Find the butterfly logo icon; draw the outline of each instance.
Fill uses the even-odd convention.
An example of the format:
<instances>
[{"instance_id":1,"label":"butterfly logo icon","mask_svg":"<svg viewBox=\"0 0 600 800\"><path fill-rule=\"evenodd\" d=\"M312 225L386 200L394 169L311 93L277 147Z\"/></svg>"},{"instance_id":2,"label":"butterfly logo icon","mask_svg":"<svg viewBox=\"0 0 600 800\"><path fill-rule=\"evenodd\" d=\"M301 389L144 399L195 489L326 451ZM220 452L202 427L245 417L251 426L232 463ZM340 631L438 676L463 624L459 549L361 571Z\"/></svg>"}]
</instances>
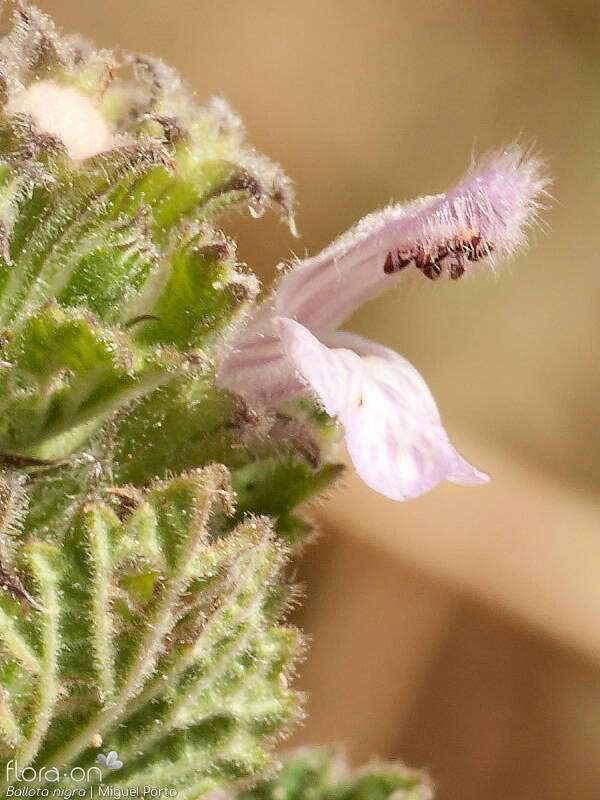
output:
<instances>
[{"instance_id":1,"label":"butterfly logo icon","mask_svg":"<svg viewBox=\"0 0 600 800\"><path fill-rule=\"evenodd\" d=\"M118 755L116 751L110 751L106 757L104 754L98 754L97 759L100 765L112 771L120 769L123 765L123 761L119 760Z\"/></svg>"}]
</instances>

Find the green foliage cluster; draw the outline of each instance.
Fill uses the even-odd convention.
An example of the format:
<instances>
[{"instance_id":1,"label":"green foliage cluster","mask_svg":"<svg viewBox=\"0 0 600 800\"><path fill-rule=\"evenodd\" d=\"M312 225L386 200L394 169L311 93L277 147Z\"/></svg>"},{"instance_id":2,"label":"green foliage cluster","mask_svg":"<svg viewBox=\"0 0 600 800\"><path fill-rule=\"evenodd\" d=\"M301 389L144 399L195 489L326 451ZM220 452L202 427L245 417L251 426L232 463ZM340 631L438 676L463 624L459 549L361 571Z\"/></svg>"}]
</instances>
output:
<instances>
[{"instance_id":1,"label":"green foliage cluster","mask_svg":"<svg viewBox=\"0 0 600 800\"><path fill-rule=\"evenodd\" d=\"M269 780L260 781L252 789L240 791L237 800L432 800L432 785L425 776L410 770L401 765L386 765L376 764L360 770L349 770L340 753L314 750L302 750L290 755L284 762L280 771Z\"/></svg>"},{"instance_id":2,"label":"green foliage cluster","mask_svg":"<svg viewBox=\"0 0 600 800\"><path fill-rule=\"evenodd\" d=\"M299 696L287 684L303 639L282 621L295 592L284 571L291 547L311 530L298 506L333 483L342 468L325 457L333 425L305 404L269 413L215 387L215 372L231 338L255 300L259 283L236 262L235 246L215 226L217 215L235 206L249 206L255 215L273 205L293 227L291 186L280 169L246 145L239 121L219 98L200 108L175 73L160 61L144 56L115 57L75 38L59 36L50 20L35 9L18 3L12 28L0 44L0 777L18 787L24 768L58 768L63 789L74 785L68 768L97 766L97 756L115 749L124 766L104 773L103 782L119 789L143 785L176 786L181 798L195 798L212 788L233 787L273 768L273 744L300 714ZM49 84L78 92L98 108L112 131L112 148L76 161L60 138L40 129L33 117L13 109L24 91ZM393 772L376 774L373 792L354 777L343 792L332 787L324 764L302 761L285 767L281 780L287 784L313 783L324 797L386 797L413 781Z\"/></svg>"}]
</instances>

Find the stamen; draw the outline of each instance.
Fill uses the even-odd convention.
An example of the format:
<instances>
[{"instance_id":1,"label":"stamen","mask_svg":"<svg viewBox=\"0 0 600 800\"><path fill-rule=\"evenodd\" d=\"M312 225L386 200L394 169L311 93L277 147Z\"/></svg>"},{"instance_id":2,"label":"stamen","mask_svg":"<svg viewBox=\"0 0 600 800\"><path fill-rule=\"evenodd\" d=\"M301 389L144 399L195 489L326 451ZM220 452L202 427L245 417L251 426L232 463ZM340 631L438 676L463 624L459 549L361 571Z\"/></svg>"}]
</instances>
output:
<instances>
[{"instance_id":1,"label":"stamen","mask_svg":"<svg viewBox=\"0 0 600 800\"><path fill-rule=\"evenodd\" d=\"M426 250L422 244L418 243L409 249L400 249L389 252L383 266L384 274L394 274L412 263L426 277L431 280L435 280L440 277L445 266L451 279L456 280L466 272L465 261L476 262L491 255L496 248L493 242L488 239L479 232L469 228L449 239L445 239Z\"/></svg>"}]
</instances>

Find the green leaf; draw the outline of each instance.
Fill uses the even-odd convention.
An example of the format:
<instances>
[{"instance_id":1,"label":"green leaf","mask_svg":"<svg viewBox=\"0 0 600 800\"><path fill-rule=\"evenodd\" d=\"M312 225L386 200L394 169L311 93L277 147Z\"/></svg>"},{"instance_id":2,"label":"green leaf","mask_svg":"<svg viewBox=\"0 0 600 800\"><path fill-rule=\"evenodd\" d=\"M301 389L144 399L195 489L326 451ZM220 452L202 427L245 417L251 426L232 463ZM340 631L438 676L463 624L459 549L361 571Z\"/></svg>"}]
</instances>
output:
<instances>
[{"instance_id":1,"label":"green leaf","mask_svg":"<svg viewBox=\"0 0 600 800\"><path fill-rule=\"evenodd\" d=\"M109 414L189 368L189 360L174 351L162 349L145 352L133 346L122 331L101 328L86 311L64 311L54 304L49 304L18 328L4 334L9 341L4 350L5 365L0 368L3 379L0 385L0 453L58 458L64 455L59 446L52 446L52 439L91 422L98 424ZM88 438L91 429L85 427L81 436ZM71 449L73 441L66 441Z\"/></svg>"},{"instance_id":2,"label":"green leaf","mask_svg":"<svg viewBox=\"0 0 600 800\"><path fill-rule=\"evenodd\" d=\"M123 201L141 176L166 158L164 149L152 142L127 145L94 157L79 167L62 158L49 167L49 179L33 185L33 189L16 195L16 219L10 239L11 264L0 265L0 318L6 326L39 309L48 299L61 296L87 300L85 304L98 313L111 309L110 302L117 296L120 305L138 288L156 260L151 240L140 243L134 226L139 216L139 205L128 215L122 212ZM111 284L125 292L124 298L110 289Z\"/></svg>"},{"instance_id":3,"label":"green leaf","mask_svg":"<svg viewBox=\"0 0 600 800\"><path fill-rule=\"evenodd\" d=\"M242 414L239 402L230 395L215 389L211 377L199 378L192 380L176 380L141 399L122 420L117 427L113 457L113 467L115 478L119 483L143 486L156 477L163 478L171 471L176 473L217 461L222 461L225 454L235 452L231 447L240 443Z\"/></svg>"},{"instance_id":4,"label":"green leaf","mask_svg":"<svg viewBox=\"0 0 600 800\"><path fill-rule=\"evenodd\" d=\"M258 460L232 471L232 483L236 496L236 515L233 519L240 519L247 513L265 513L275 518L286 516L287 520L282 527L291 526L288 514L293 509L313 495L324 490L339 478L343 470L342 464L327 464L315 468L299 455L283 454Z\"/></svg>"},{"instance_id":5,"label":"green leaf","mask_svg":"<svg viewBox=\"0 0 600 800\"><path fill-rule=\"evenodd\" d=\"M260 782L252 789L239 792L236 800L324 800L409 800L430 800L433 795L430 783L425 776L407 769L403 765L379 764L357 770L349 770L340 754L317 750L302 750L288 756L279 772L269 780Z\"/></svg>"},{"instance_id":6,"label":"green leaf","mask_svg":"<svg viewBox=\"0 0 600 800\"><path fill-rule=\"evenodd\" d=\"M262 518L246 522L224 539L212 542L207 529L211 515L218 506L229 507L230 496L225 469L214 466L154 486L133 498L124 490L111 490L104 500L91 500L81 511L60 548L36 540L25 543L20 552L21 573L28 589L44 609L40 611L6 592L0 593L0 672L5 680L0 712L0 723L11 758L24 765L91 766L98 752L89 743L97 736L125 762L122 770L105 776L105 782L120 788L163 781L170 785L214 787L269 767L271 738L298 715L298 696L287 687L286 677L302 642L296 629L278 626L282 605L273 598L286 593L280 577L288 555Z\"/></svg>"},{"instance_id":7,"label":"green leaf","mask_svg":"<svg viewBox=\"0 0 600 800\"><path fill-rule=\"evenodd\" d=\"M140 324L138 338L143 343L158 344L170 344L183 349L204 346L217 336L239 307L253 299L257 292L257 284L254 278L237 272L234 265L233 250L230 244L207 229L191 231L177 242L170 255L170 270L162 290L157 293L153 286L152 302L146 308L147 319Z\"/></svg>"}]
</instances>

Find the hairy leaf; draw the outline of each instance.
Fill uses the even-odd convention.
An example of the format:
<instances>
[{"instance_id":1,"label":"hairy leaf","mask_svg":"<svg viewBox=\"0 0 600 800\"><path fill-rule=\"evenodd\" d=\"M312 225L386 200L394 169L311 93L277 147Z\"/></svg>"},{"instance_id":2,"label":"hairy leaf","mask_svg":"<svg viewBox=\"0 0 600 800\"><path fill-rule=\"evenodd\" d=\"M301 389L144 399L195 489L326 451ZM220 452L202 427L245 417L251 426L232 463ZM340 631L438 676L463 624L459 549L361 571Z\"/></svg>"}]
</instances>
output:
<instances>
[{"instance_id":1,"label":"hairy leaf","mask_svg":"<svg viewBox=\"0 0 600 800\"><path fill-rule=\"evenodd\" d=\"M228 537L212 542L207 526L216 507L229 508L230 496L225 469L212 466L154 486L136 496L115 490L85 504L60 547L31 539L22 545L18 558L23 584L44 610L35 610L20 597L5 591L0 594L0 640L4 651L0 663L4 690L0 726L9 749L6 754L24 768L26 764L89 767L99 751L89 743L101 739L103 748L116 750L125 767L104 777L104 782L123 787L161 780L210 787L269 766L269 738L298 715L298 696L287 687L286 676L302 642L296 630L277 625L288 589L278 581L287 556L264 519L256 518L241 524Z\"/></svg>"}]
</instances>

